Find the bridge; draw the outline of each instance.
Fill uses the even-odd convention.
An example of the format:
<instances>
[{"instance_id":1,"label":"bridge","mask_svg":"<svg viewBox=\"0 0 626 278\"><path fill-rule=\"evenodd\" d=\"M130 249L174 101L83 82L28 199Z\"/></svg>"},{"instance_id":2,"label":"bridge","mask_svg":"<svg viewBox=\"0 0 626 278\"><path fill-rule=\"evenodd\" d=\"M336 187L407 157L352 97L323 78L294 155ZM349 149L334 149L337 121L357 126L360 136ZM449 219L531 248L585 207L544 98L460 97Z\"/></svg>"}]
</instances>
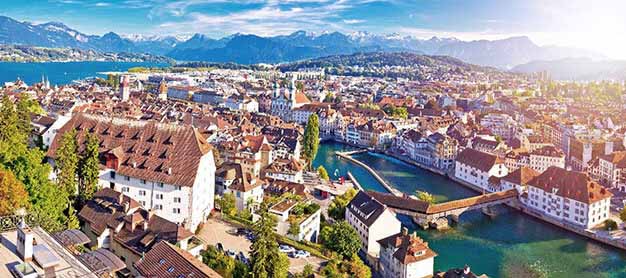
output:
<instances>
[{"instance_id":1,"label":"bridge","mask_svg":"<svg viewBox=\"0 0 626 278\"><path fill-rule=\"evenodd\" d=\"M412 217L414 221L424 227L430 225L442 225L443 220L446 220L446 225L449 217L456 222L461 214L467 211L482 209L485 214L490 214L490 207L496 205L500 204L517 202L518 192L515 188L504 191L497 192L436 204L431 204L427 202L405 196L397 196L393 194L368 191L367 194L388 207L392 209L397 213L407 215Z\"/></svg>"}]
</instances>

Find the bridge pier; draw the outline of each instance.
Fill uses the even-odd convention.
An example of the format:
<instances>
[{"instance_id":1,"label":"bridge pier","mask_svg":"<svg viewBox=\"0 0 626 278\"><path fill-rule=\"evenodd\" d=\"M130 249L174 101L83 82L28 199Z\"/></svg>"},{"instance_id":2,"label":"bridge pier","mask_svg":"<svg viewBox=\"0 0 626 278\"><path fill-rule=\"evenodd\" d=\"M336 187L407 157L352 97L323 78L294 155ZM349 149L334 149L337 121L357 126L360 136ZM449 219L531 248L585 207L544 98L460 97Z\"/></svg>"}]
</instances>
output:
<instances>
[{"instance_id":1,"label":"bridge pier","mask_svg":"<svg viewBox=\"0 0 626 278\"><path fill-rule=\"evenodd\" d=\"M434 221L430 222L430 227L431 227L440 231L442 230L446 230L450 228L449 222L447 218L446 217L442 217L440 218L439 218Z\"/></svg>"},{"instance_id":2,"label":"bridge pier","mask_svg":"<svg viewBox=\"0 0 626 278\"><path fill-rule=\"evenodd\" d=\"M428 229L430 225L429 226L429 221L425 219L415 216L411 218L415 224L420 227L424 230Z\"/></svg>"},{"instance_id":3,"label":"bridge pier","mask_svg":"<svg viewBox=\"0 0 626 278\"><path fill-rule=\"evenodd\" d=\"M450 215L450 219L455 223L459 223L459 219L460 215L455 214L451 214L453 215Z\"/></svg>"},{"instance_id":4,"label":"bridge pier","mask_svg":"<svg viewBox=\"0 0 626 278\"><path fill-rule=\"evenodd\" d=\"M495 211L494 212L490 206L487 206L483 208L482 207L481 212L484 214L488 216L492 219L496 217L497 213Z\"/></svg>"}]
</instances>

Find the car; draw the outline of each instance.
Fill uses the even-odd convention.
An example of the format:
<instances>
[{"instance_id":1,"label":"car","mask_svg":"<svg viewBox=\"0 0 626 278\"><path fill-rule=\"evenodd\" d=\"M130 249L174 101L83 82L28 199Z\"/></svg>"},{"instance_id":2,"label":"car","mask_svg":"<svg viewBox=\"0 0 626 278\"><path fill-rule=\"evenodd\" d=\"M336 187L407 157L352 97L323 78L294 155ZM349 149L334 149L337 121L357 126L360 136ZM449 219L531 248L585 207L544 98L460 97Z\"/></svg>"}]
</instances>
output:
<instances>
[{"instance_id":1,"label":"car","mask_svg":"<svg viewBox=\"0 0 626 278\"><path fill-rule=\"evenodd\" d=\"M296 251L297 250L293 247L288 245L280 245L279 247L279 251L285 253L291 253Z\"/></svg>"},{"instance_id":2,"label":"car","mask_svg":"<svg viewBox=\"0 0 626 278\"><path fill-rule=\"evenodd\" d=\"M222 243L217 243L216 246L217 250L221 252L225 251L224 250Z\"/></svg>"},{"instance_id":3,"label":"car","mask_svg":"<svg viewBox=\"0 0 626 278\"><path fill-rule=\"evenodd\" d=\"M239 236L244 236L248 234L248 230L244 228L237 228L236 234Z\"/></svg>"},{"instance_id":4,"label":"car","mask_svg":"<svg viewBox=\"0 0 626 278\"><path fill-rule=\"evenodd\" d=\"M248 240L253 242L256 238L256 237L253 233L249 233L246 235L246 239L248 239Z\"/></svg>"},{"instance_id":5,"label":"car","mask_svg":"<svg viewBox=\"0 0 626 278\"><path fill-rule=\"evenodd\" d=\"M302 250L298 250L291 254L295 258L306 258L310 256L310 253L307 251Z\"/></svg>"},{"instance_id":6,"label":"car","mask_svg":"<svg viewBox=\"0 0 626 278\"><path fill-rule=\"evenodd\" d=\"M226 255L228 255L230 257L235 258L236 256L236 252L232 250L231 251L230 249L226 251Z\"/></svg>"}]
</instances>

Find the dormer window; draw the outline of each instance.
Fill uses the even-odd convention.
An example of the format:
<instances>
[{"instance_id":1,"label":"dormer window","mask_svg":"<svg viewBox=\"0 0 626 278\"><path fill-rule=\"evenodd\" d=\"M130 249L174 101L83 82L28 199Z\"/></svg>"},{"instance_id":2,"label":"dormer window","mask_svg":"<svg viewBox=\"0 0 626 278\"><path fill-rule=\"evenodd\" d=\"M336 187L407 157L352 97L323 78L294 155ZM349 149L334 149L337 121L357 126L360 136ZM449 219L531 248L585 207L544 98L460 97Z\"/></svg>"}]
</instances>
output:
<instances>
[{"instance_id":1,"label":"dormer window","mask_svg":"<svg viewBox=\"0 0 626 278\"><path fill-rule=\"evenodd\" d=\"M173 273L174 269L174 267L170 267L166 270L170 273Z\"/></svg>"}]
</instances>

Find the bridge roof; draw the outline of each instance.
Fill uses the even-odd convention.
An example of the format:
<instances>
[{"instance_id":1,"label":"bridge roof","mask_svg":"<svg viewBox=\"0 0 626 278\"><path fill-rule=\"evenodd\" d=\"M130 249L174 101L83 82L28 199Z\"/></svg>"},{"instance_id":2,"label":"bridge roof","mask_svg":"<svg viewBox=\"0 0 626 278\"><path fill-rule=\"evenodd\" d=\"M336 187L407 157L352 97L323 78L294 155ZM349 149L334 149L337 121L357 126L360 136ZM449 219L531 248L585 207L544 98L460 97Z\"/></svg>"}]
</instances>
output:
<instances>
[{"instance_id":1,"label":"bridge roof","mask_svg":"<svg viewBox=\"0 0 626 278\"><path fill-rule=\"evenodd\" d=\"M369 191L367 193L372 197L382 203L393 209L398 209L423 214L434 214L452 210L501 200L509 198L516 197L518 194L517 190L513 189L510 190L486 194L437 204L430 204L427 202L407 197L400 197L392 194Z\"/></svg>"}]
</instances>

